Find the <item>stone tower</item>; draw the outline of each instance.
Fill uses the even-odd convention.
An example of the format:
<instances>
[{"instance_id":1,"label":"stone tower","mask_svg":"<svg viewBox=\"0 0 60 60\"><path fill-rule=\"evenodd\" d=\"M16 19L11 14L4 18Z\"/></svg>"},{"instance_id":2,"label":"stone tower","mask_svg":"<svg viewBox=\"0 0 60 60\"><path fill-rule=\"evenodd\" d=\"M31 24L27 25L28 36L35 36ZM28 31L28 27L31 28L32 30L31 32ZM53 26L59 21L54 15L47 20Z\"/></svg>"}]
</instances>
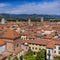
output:
<instances>
[{"instance_id":1,"label":"stone tower","mask_svg":"<svg viewBox=\"0 0 60 60\"><path fill-rule=\"evenodd\" d=\"M28 25L31 25L31 20L32 19L28 18Z\"/></svg>"},{"instance_id":2,"label":"stone tower","mask_svg":"<svg viewBox=\"0 0 60 60\"><path fill-rule=\"evenodd\" d=\"M41 22L45 21L44 20L42 16L41 18Z\"/></svg>"},{"instance_id":3,"label":"stone tower","mask_svg":"<svg viewBox=\"0 0 60 60\"><path fill-rule=\"evenodd\" d=\"M6 21L3 17L1 20L2 27L4 28Z\"/></svg>"},{"instance_id":4,"label":"stone tower","mask_svg":"<svg viewBox=\"0 0 60 60\"><path fill-rule=\"evenodd\" d=\"M1 24L4 25L5 25L5 21L6 22L4 18L1 19Z\"/></svg>"}]
</instances>

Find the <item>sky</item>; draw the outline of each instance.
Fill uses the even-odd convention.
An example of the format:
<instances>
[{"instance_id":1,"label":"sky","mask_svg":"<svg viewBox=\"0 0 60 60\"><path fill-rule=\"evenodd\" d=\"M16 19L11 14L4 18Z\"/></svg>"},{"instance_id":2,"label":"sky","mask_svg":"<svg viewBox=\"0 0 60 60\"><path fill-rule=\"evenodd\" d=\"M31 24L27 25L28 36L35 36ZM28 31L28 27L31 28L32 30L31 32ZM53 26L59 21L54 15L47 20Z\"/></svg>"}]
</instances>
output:
<instances>
[{"instance_id":1,"label":"sky","mask_svg":"<svg viewBox=\"0 0 60 60\"><path fill-rule=\"evenodd\" d=\"M60 15L60 0L0 0L0 13L4 13L15 14L45 14L56 15Z\"/></svg>"}]
</instances>

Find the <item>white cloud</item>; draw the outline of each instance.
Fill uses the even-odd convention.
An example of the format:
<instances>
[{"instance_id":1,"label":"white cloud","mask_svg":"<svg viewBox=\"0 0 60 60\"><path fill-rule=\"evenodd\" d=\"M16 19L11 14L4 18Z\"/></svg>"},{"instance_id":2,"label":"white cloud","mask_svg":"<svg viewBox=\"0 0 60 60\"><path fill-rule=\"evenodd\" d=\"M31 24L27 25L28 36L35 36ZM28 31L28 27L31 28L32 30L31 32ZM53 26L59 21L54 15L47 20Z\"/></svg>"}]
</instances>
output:
<instances>
[{"instance_id":1,"label":"white cloud","mask_svg":"<svg viewBox=\"0 0 60 60\"><path fill-rule=\"evenodd\" d=\"M7 5L8 4L2 3L0 3L0 8L6 7Z\"/></svg>"},{"instance_id":2,"label":"white cloud","mask_svg":"<svg viewBox=\"0 0 60 60\"><path fill-rule=\"evenodd\" d=\"M60 5L59 1L55 1L53 2L47 2L39 3L41 2L37 3L28 3L21 5L15 6L17 7L10 8L3 12L14 14L35 14L33 13L40 14L60 14ZM10 10L9 11L9 9L10 9Z\"/></svg>"},{"instance_id":3,"label":"white cloud","mask_svg":"<svg viewBox=\"0 0 60 60\"><path fill-rule=\"evenodd\" d=\"M9 3L8 3L0 3L0 13L7 13L7 11L11 10L9 9L10 5Z\"/></svg>"}]
</instances>

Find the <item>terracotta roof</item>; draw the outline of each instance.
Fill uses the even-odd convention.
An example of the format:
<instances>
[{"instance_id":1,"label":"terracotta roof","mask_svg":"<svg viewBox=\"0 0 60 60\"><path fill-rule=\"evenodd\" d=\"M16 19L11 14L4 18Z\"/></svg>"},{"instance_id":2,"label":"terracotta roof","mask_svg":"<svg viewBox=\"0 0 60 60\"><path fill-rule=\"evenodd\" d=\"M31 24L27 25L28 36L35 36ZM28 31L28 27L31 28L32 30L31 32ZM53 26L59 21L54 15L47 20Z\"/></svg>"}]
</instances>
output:
<instances>
[{"instance_id":1,"label":"terracotta roof","mask_svg":"<svg viewBox=\"0 0 60 60\"><path fill-rule=\"evenodd\" d=\"M55 40L55 44L58 45L60 45L60 40Z\"/></svg>"},{"instance_id":2,"label":"terracotta roof","mask_svg":"<svg viewBox=\"0 0 60 60\"><path fill-rule=\"evenodd\" d=\"M38 44L46 45L48 42L45 40L21 40L20 43L27 43Z\"/></svg>"},{"instance_id":3,"label":"terracotta roof","mask_svg":"<svg viewBox=\"0 0 60 60\"><path fill-rule=\"evenodd\" d=\"M15 42L13 40L7 39L0 39L1 40L3 40L5 42Z\"/></svg>"},{"instance_id":4,"label":"terracotta roof","mask_svg":"<svg viewBox=\"0 0 60 60\"><path fill-rule=\"evenodd\" d=\"M54 40L49 41L46 47L49 48L53 48L55 44L56 45L60 45L60 40L58 39Z\"/></svg>"},{"instance_id":5,"label":"terracotta roof","mask_svg":"<svg viewBox=\"0 0 60 60\"><path fill-rule=\"evenodd\" d=\"M2 40L0 40L0 45L4 45L6 43Z\"/></svg>"},{"instance_id":6,"label":"terracotta roof","mask_svg":"<svg viewBox=\"0 0 60 60\"><path fill-rule=\"evenodd\" d=\"M57 40L20 40L21 45L23 43L28 43L35 44L39 44L46 45L46 48L53 48L55 44L56 45L57 44L58 45L59 44L60 46L60 40L58 39L59 40L55 39Z\"/></svg>"},{"instance_id":7,"label":"terracotta roof","mask_svg":"<svg viewBox=\"0 0 60 60\"><path fill-rule=\"evenodd\" d=\"M3 38L8 38L6 39L10 38L12 39L20 36L19 35L16 31L10 29L6 29L8 30L0 37Z\"/></svg>"},{"instance_id":8,"label":"terracotta roof","mask_svg":"<svg viewBox=\"0 0 60 60\"><path fill-rule=\"evenodd\" d=\"M52 40L50 41L49 41L46 47L49 48L53 48L55 43L56 42Z\"/></svg>"}]
</instances>

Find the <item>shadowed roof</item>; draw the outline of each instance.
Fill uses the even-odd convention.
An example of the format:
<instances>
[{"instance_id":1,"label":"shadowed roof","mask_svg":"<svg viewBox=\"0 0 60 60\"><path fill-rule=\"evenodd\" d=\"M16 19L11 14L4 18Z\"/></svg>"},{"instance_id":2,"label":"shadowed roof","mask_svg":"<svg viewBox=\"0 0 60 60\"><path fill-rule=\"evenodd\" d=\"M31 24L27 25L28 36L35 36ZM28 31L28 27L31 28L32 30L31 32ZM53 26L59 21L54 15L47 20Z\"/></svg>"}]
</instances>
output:
<instances>
[{"instance_id":1,"label":"shadowed roof","mask_svg":"<svg viewBox=\"0 0 60 60\"><path fill-rule=\"evenodd\" d=\"M16 31L9 29L7 29L1 37L1 38L6 39L14 39L19 37L18 31L17 33Z\"/></svg>"}]
</instances>

